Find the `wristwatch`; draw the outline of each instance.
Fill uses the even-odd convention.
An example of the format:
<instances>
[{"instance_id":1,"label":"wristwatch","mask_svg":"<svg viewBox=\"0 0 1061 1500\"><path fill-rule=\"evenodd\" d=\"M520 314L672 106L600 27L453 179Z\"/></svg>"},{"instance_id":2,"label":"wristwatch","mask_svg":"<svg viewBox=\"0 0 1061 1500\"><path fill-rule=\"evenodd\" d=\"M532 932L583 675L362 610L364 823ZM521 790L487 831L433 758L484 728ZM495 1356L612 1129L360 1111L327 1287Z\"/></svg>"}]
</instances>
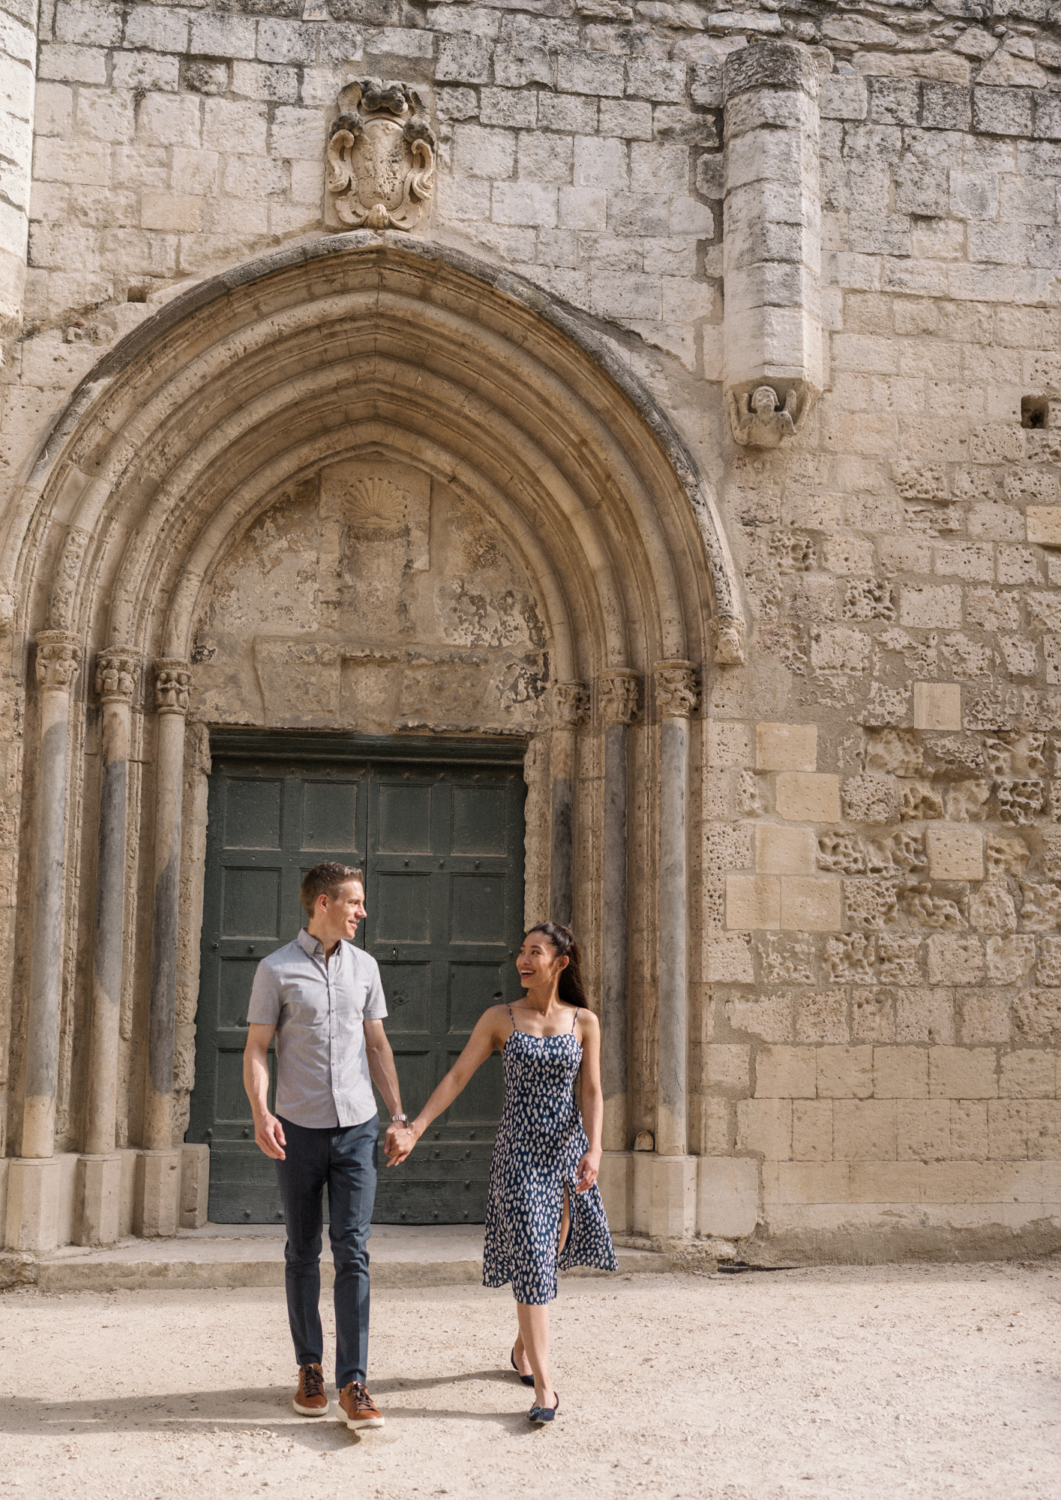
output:
<instances>
[{"instance_id":1,"label":"wristwatch","mask_svg":"<svg viewBox=\"0 0 1061 1500\"><path fill-rule=\"evenodd\" d=\"M406 1115L402 1113L403 1114L393 1114L391 1117L391 1123L400 1123L407 1124L408 1120Z\"/></svg>"}]
</instances>

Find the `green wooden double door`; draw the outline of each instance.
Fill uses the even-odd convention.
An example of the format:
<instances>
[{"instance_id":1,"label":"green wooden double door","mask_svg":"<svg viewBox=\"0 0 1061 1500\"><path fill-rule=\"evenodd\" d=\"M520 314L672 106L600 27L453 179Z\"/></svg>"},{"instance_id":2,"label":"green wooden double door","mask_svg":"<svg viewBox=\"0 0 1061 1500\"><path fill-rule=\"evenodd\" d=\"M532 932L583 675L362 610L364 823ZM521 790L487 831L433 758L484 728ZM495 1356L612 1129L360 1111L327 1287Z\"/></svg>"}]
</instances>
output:
<instances>
[{"instance_id":1,"label":"green wooden double door","mask_svg":"<svg viewBox=\"0 0 1061 1500\"><path fill-rule=\"evenodd\" d=\"M241 1075L247 1008L254 971L260 959L295 936L303 922L298 893L304 872L326 859L364 868L368 914L356 939L379 961L388 1006L387 1033L396 1058L404 1108L412 1115L455 1060L483 1009L521 994L513 962L521 936L523 911L523 781L521 764L499 760L497 749L464 750L462 760L417 759L409 743L341 747L282 757L280 743L227 736L215 749L210 795L194 1090L188 1140L211 1145L209 1219L222 1223L268 1223L282 1218L273 1164L256 1147ZM381 1154L375 1221L413 1224L483 1222L493 1137L502 1107L501 1064L495 1054L399 1169L387 1169ZM388 1118L381 1101L381 1129Z\"/></svg>"}]
</instances>

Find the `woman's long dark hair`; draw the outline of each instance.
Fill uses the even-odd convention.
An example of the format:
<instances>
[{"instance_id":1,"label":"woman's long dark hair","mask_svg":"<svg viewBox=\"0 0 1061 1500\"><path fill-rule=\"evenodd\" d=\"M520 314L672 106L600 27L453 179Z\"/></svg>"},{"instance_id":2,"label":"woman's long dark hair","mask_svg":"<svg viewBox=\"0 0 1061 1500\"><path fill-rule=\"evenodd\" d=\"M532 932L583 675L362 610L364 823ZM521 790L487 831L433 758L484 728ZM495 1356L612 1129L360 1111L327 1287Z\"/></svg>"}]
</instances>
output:
<instances>
[{"instance_id":1,"label":"woman's long dark hair","mask_svg":"<svg viewBox=\"0 0 1061 1500\"><path fill-rule=\"evenodd\" d=\"M581 975L581 955L579 945L572 931L566 926L552 922L543 922L527 930L525 938L536 932L544 934L559 956L567 957L569 963L561 970L558 986L558 996L561 1001L579 1007L588 1008Z\"/></svg>"}]
</instances>

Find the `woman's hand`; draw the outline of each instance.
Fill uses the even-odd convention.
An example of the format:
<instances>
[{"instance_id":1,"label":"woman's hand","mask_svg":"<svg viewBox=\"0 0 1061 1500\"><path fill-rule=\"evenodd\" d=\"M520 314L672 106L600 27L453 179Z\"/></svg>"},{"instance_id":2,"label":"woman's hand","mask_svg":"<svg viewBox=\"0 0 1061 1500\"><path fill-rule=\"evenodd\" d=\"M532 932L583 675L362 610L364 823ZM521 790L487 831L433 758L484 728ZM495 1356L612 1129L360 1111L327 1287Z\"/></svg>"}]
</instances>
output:
<instances>
[{"instance_id":1,"label":"woman's hand","mask_svg":"<svg viewBox=\"0 0 1061 1500\"><path fill-rule=\"evenodd\" d=\"M388 1166L393 1167L405 1161L414 1147L420 1134L408 1126L392 1125L386 1133L384 1149L388 1159Z\"/></svg>"},{"instance_id":2,"label":"woman's hand","mask_svg":"<svg viewBox=\"0 0 1061 1500\"><path fill-rule=\"evenodd\" d=\"M598 1178L602 1151L590 1149L582 1158L579 1164L575 1188L576 1193L584 1193L594 1186Z\"/></svg>"}]
</instances>

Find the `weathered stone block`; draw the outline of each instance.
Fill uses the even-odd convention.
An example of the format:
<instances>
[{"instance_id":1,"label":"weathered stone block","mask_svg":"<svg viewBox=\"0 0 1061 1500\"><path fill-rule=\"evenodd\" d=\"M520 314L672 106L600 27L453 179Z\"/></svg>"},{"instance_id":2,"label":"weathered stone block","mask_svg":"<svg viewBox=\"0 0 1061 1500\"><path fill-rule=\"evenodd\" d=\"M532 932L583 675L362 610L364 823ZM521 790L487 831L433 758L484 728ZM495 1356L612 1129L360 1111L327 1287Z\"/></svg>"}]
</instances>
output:
<instances>
[{"instance_id":1,"label":"weathered stone block","mask_svg":"<svg viewBox=\"0 0 1061 1500\"><path fill-rule=\"evenodd\" d=\"M792 1126L792 1104L788 1098L756 1098L737 1101L737 1150L760 1152L766 1161L786 1161L791 1158Z\"/></svg>"},{"instance_id":2,"label":"weathered stone block","mask_svg":"<svg viewBox=\"0 0 1061 1500\"><path fill-rule=\"evenodd\" d=\"M768 875L814 875L816 859L816 845L813 829L758 822L754 827L755 851L755 868L758 873Z\"/></svg>"},{"instance_id":3,"label":"weathered stone block","mask_svg":"<svg viewBox=\"0 0 1061 1500\"><path fill-rule=\"evenodd\" d=\"M819 1098L868 1098L873 1092L873 1048L867 1045L859 1046L823 1046L817 1049L816 1066L816 1087Z\"/></svg>"},{"instance_id":4,"label":"weathered stone block","mask_svg":"<svg viewBox=\"0 0 1061 1500\"><path fill-rule=\"evenodd\" d=\"M1061 547L1061 506L1028 506L1026 512L1027 541L1046 547Z\"/></svg>"},{"instance_id":5,"label":"weathered stone block","mask_svg":"<svg viewBox=\"0 0 1061 1500\"><path fill-rule=\"evenodd\" d=\"M873 1092L876 1097L902 1099L928 1098L928 1050L914 1046L895 1047L877 1046L873 1050Z\"/></svg>"},{"instance_id":6,"label":"weathered stone block","mask_svg":"<svg viewBox=\"0 0 1061 1500\"><path fill-rule=\"evenodd\" d=\"M984 867L983 836L979 828L956 825L929 826L925 835L930 875L936 880L982 880L985 872Z\"/></svg>"},{"instance_id":7,"label":"weathered stone block","mask_svg":"<svg viewBox=\"0 0 1061 1500\"><path fill-rule=\"evenodd\" d=\"M811 1047L765 1046L760 1048L755 1058L756 1085L755 1094L756 1099L778 1098L783 1099L816 1097L816 1049Z\"/></svg>"},{"instance_id":8,"label":"weathered stone block","mask_svg":"<svg viewBox=\"0 0 1061 1500\"><path fill-rule=\"evenodd\" d=\"M836 823L840 820L839 778L833 774L790 771L777 774L776 791L776 807L779 815L790 821L810 821Z\"/></svg>"},{"instance_id":9,"label":"weathered stone block","mask_svg":"<svg viewBox=\"0 0 1061 1500\"><path fill-rule=\"evenodd\" d=\"M697 1230L702 1235L738 1238L754 1233L758 1219L759 1185L758 1163L748 1158L725 1158L700 1156L697 1160Z\"/></svg>"},{"instance_id":10,"label":"weathered stone block","mask_svg":"<svg viewBox=\"0 0 1061 1500\"><path fill-rule=\"evenodd\" d=\"M800 931L835 931L841 927L841 889L840 880L824 876L801 877L788 876L781 878L780 923L782 928Z\"/></svg>"},{"instance_id":11,"label":"weathered stone block","mask_svg":"<svg viewBox=\"0 0 1061 1500\"><path fill-rule=\"evenodd\" d=\"M930 730L952 730L961 728L961 689L959 684L928 682L914 682L913 687L914 717L914 728Z\"/></svg>"},{"instance_id":12,"label":"weathered stone block","mask_svg":"<svg viewBox=\"0 0 1061 1500\"><path fill-rule=\"evenodd\" d=\"M830 1099L794 1101L792 1109L792 1157L798 1161L832 1161L834 1152L833 1131L833 1105Z\"/></svg>"},{"instance_id":13,"label":"weathered stone block","mask_svg":"<svg viewBox=\"0 0 1061 1500\"><path fill-rule=\"evenodd\" d=\"M817 763L817 725L759 723L756 727L756 767L761 770L794 771L815 771Z\"/></svg>"},{"instance_id":14,"label":"weathered stone block","mask_svg":"<svg viewBox=\"0 0 1061 1500\"><path fill-rule=\"evenodd\" d=\"M897 1109L895 1100L859 1099L838 1099L834 1105L834 1152L837 1159L852 1161L895 1161L897 1154Z\"/></svg>"},{"instance_id":15,"label":"weathered stone block","mask_svg":"<svg viewBox=\"0 0 1061 1500\"><path fill-rule=\"evenodd\" d=\"M781 906L780 883L778 879L761 876L731 875L726 879L726 926L732 929L776 928L780 926Z\"/></svg>"},{"instance_id":16,"label":"weathered stone block","mask_svg":"<svg viewBox=\"0 0 1061 1500\"><path fill-rule=\"evenodd\" d=\"M1053 1051L1021 1049L1016 1051L1002 1054L1001 1059L998 1092L1000 1097L1021 1098L1053 1098L1057 1090L1057 1057Z\"/></svg>"},{"instance_id":17,"label":"weathered stone block","mask_svg":"<svg viewBox=\"0 0 1061 1500\"><path fill-rule=\"evenodd\" d=\"M972 1099L996 1097L998 1093L995 1050L986 1048L970 1049L936 1046L929 1054L929 1093L932 1098Z\"/></svg>"}]
</instances>

